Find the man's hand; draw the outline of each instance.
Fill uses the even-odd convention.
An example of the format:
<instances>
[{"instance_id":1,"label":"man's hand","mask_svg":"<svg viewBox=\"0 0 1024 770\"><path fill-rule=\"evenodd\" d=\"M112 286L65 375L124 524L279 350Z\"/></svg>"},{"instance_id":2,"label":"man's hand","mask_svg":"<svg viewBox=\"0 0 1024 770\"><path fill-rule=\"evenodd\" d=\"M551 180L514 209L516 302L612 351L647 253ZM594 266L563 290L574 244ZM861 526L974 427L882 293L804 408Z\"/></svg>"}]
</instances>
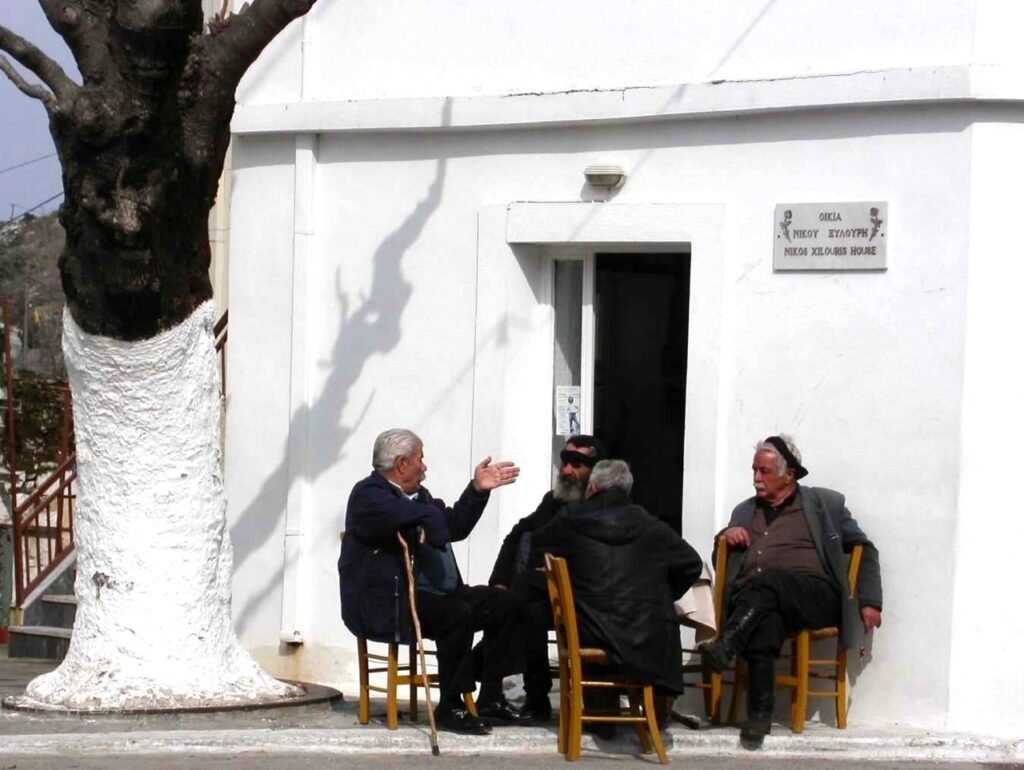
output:
<instances>
[{"instance_id":1,"label":"man's hand","mask_svg":"<svg viewBox=\"0 0 1024 770\"><path fill-rule=\"evenodd\" d=\"M749 532L745 527L739 526L735 526L727 529L723 533L730 548L744 548L749 547L751 541Z\"/></svg>"},{"instance_id":2,"label":"man's hand","mask_svg":"<svg viewBox=\"0 0 1024 770\"><path fill-rule=\"evenodd\" d=\"M862 606L860 611L865 633L869 632L874 628L880 627L882 622L881 611L877 608L869 606Z\"/></svg>"},{"instance_id":3,"label":"man's hand","mask_svg":"<svg viewBox=\"0 0 1024 770\"><path fill-rule=\"evenodd\" d=\"M473 479L473 487L478 492L489 491L508 484L514 483L519 475L520 470L512 461L504 461L491 464L491 459L489 455L476 466Z\"/></svg>"}]
</instances>

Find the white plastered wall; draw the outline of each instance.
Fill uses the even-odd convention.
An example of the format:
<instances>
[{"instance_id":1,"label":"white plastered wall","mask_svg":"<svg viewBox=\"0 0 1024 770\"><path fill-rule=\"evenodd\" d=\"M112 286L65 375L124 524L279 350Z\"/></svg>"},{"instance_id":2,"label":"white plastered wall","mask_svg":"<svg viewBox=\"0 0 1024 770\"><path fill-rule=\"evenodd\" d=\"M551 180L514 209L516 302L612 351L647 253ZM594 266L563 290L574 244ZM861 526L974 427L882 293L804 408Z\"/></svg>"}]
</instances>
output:
<instances>
[{"instance_id":1,"label":"white plastered wall","mask_svg":"<svg viewBox=\"0 0 1024 770\"><path fill-rule=\"evenodd\" d=\"M1016 115L985 100L1012 100L1019 90L1016 9L998 1L825 6L803 0L738 3L726 11L699 3L599 4L566 3L553 17L549 4L450 3L425 10L397 1L324 3L273 45L243 88L237 126L232 222L232 324L229 369L228 483L236 547L235 616L243 641L275 673L351 687L355 644L340 624L335 563L347 492L368 470L369 447L378 430L405 423L425 436L431 490L449 499L458 493L481 454L515 457L524 467L518 486L499 492L460 561L469 580L484 581L503 532L533 507L548 483L549 406L550 308L545 302L544 245L514 245L495 237L514 204L580 203L590 197L581 173L588 163L618 162L629 178L607 206L718 206L721 228L719 300L691 313L690 331L718 328L714 355L690 361L690 383L717 371L715 415L688 413L684 532L703 553L734 504L749 494L749 453L755 439L779 430L795 432L815 484L839 488L882 554L886 620L853 668L851 721L998 732L1012 728L1024 682L995 670L978 678L972 655L996 613L982 586L991 530L1020 531L994 498L1012 459L1013 413L1019 382L1007 374L1003 349L985 345L1004 330L1015 268L989 259L1011 248ZM883 273L772 273L772 211L778 202L887 200L890 219L889 269ZM281 644L289 612L303 639L301 647ZM299 541L300 558L285 568L285 530ZM594 54L600 41L611 41L612 57ZM1000 637L1011 646L1020 628Z\"/></svg>"},{"instance_id":2,"label":"white plastered wall","mask_svg":"<svg viewBox=\"0 0 1024 770\"><path fill-rule=\"evenodd\" d=\"M737 0L724 7L699 0L648 0L640 4L609 0L565 0L554 6L545 0L523 0L514 4L499 0L448 0L427 4L398 0L354 0L319 3L308 17L274 41L246 80L240 101L247 104L271 104L297 100L305 87L307 98L328 101L537 92L563 92L708 82L713 80L767 82L773 79L920 67L939 68L969 64L972 60L976 0L909 0L896 4L879 0L822 4L811 0ZM987 0L997 18L1011 12L998 0ZM316 82L315 92L308 91L311 76ZM302 64L304 51L313 61Z\"/></svg>"},{"instance_id":3,"label":"white plastered wall","mask_svg":"<svg viewBox=\"0 0 1024 770\"><path fill-rule=\"evenodd\" d=\"M953 478L958 478L954 565L935 564L936 570L954 566L952 645L950 667L949 725L959 729L1019 736L1024 712L1024 685L1016 662L1024 632L1024 620L1013 597L1020 578L1016 550L1024 538L1024 520L1012 503L1017 491L1011 480L1018 474L1019 438L1024 432L1024 409L1019 398L1024 389L1024 370L1015 360L1019 330L1024 327L1019 292L1024 282L1024 257L1015 230L1020 218L1016 183L1024 169L1019 150L1024 134L1016 115L1003 113L997 120L972 126L972 174L970 186L970 264L967 289L961 456Z\"/></svg>"},{"instance_id":4,"label":"white plastered wall","mask_svg":"<svg viewBox=\"0 0 1024 770\"><path fill-rule=\"evenodd\" d=\"M254 235L245 242L252 286L233 282L232 306L244 301L246 319L232 324L229 477L238 533L252 542L237 545L236 614L244 639L274 671L350 686L355 645L339 623L335 563L347 492L368 471L371 440L383 428L406 423L425 436L431 490L449 499L458 493L480 455L513 456L525 469L517 487L498 492L461 562L470 581L485 581L500 538L515 519L531 510L547 485L547 458L535 453L549 441L547 407L535 388L504 406L500 394L550 379L550 335L539 254L489 237L514 201L581 203L583 167L612 159L625 166L630 178L610 206L694 203L719 207L722 224L718 288L695 281L693 295L719 294L718 303L695 304L690 329L719 328L718 359L691 361L691 383L706 375L699 367L717 367L717 417L688 412L685 532L703 552L733 504L749 494L749 449L757 437L779 430L795 431L813 474L807 481L844 490L858 519L881 547L886 591L886 626L869 648L870 666L854 671L853 712L860 723L906 721L938 728L947 717L949 648L934 644L928 668L903 664L920 655L920 634L949 637L952 575L934 564L954 560L953 540L964 295L969 147L963 119L953 109L899 109L786 116L550 130L321 136L316 155L314 221L305 312L317 334L307 339L307 467L288 478L288 437L292 319L292 201L294 142L244 137L238 141L235 204L250 220L232 225ZM776 201L889 200L891 222L890 268L885 273L776 274L771 271L772 212ZM300 649L278 648L284 517L290 483L307 483L305 574L311 603ZM896 447L902 463L888 465L863 447ZM913 712L888 695L894 682L914 693ZM696 261L705 243L691 242ZM495 365L507 375L494 382Z\"/></svg>"}]
</instances>

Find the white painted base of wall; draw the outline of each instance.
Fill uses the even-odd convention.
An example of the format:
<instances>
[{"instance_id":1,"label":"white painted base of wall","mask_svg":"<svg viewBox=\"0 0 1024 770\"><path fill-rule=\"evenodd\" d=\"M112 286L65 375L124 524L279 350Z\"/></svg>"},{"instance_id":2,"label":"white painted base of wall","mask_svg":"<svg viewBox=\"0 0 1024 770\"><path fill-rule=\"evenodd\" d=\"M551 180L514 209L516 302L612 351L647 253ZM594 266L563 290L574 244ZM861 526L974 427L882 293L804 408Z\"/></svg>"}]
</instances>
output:
<instances>
[{"instance_id":1,"label":"white painted base of wall","mask_svg":"<svg viewBox=\"0 0 1024 770\"><path fill-rule=\"evenodd\" d=\"M59 668L30 682L24 701L77 710L120 710L242 704L298 696L299 688L279 682L261 670L240 645L230 620L232 550L226 526L219 439L221 400L213 335L214 305L208 301L181 325L152 339L131 343L88 335L65 313L64 348L74 399L79 481L76 537L78 552L76 590L78 609L69 652Z\"/></svg>"}]
</instances>

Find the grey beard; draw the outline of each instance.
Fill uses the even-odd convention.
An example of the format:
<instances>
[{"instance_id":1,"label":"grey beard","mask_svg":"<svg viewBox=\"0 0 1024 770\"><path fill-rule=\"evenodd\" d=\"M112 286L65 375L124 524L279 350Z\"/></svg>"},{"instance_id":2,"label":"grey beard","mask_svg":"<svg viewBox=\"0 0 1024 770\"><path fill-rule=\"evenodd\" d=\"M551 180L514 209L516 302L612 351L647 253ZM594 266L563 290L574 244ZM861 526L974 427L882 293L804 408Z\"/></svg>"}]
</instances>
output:
<instances>
[{"instance_id":1,"label":"grey beard","mask_svg":"<svg viewBox=\"0 0 1024 770\"><path fill-rule=\"evenodd\" d=\"M571 479L559 477L555 485L552 490L553 497L557 500L569 503L583 500L586 487L585 483L579 483Z\"/></svg>"}]
</instances>

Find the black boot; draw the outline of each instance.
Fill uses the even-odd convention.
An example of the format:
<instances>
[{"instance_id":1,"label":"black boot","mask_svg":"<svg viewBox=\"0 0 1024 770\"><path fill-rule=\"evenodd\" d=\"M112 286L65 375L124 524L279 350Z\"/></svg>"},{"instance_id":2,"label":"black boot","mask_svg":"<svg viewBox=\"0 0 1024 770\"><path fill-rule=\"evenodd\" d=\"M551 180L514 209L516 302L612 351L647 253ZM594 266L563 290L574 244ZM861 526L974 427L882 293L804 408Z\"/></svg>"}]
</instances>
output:
<instances>
[{"instance_id":1,"label":"black boot","mask_svg":"<svg viewBox=\"0 0 1024 770\"><path fill-rule=\"evenodd\" d=\"M760 619L762 614L758 607L741 607L729 617L722 631L716 639L711 642L701 645L700 649L705 663L716 672L722 672L730 666L733 659L753 631Z\"/></svg>"},{"instance_id":2,"label":"black boot","mask_svg":"<svg viewBox=\"0 0 1024 770\"><path fill-rule=\"evenodd\" d=\"M740 735L740 741L743 748L750 750L757 750L762 747L765 736L771 733L771 712L749 713L746 720L742 725Z\"/></svg>"},{"instance_id":3,"label":"black boot","mask_svg":"<svg viewBox=\"0 0 1024 770\"><path fill-rule=\"evenodd\" d=\"M774 706L775 676L775 658L769 654L748 654L746 656L748 668L747 719L742 726L740 736L741 745L748 750L761 749L766 735L770 734L772 717Z\"/></svg>"}]
</instances>

